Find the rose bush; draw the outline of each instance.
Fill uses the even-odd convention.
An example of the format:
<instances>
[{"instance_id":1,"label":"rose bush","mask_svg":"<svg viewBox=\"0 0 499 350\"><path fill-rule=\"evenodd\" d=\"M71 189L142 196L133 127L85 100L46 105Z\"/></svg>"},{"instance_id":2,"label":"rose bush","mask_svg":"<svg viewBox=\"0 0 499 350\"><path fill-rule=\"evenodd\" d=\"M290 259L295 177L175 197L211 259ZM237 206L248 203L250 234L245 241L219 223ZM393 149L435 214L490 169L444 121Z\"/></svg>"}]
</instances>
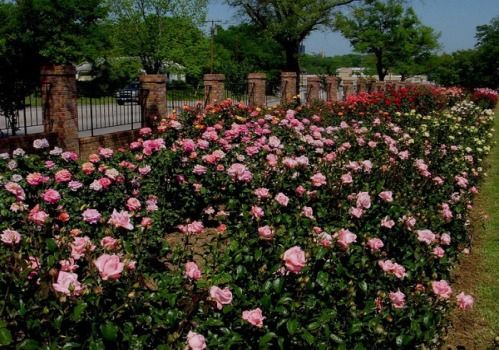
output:
<instances>
[{"instance_id":1,"label":"rose bush","mask_svg":"<svg viewBox=\"0 0 499 350\"><path fill-rule=\"evenodd\" d=\"M203 112L187 109L160 122L156 135L144 128L142 138L130 144L129 150L102 149L80 163L74 153L55 148L50 150L43 140L35 141L36 155L19 150L1 155L0 258L3 268L0 274L0 344L22 349L61 348L202 349L206 348L357 349L412 348L435 343L449 307L471 308L473 297L450 289L450 270L469 241L467 212L483 171L481 162L490 149L492 112L460 99L446 90L417 88L363 96L342 103L290 109L252 109L226 101Z\"/></svg>"}]
</instances>

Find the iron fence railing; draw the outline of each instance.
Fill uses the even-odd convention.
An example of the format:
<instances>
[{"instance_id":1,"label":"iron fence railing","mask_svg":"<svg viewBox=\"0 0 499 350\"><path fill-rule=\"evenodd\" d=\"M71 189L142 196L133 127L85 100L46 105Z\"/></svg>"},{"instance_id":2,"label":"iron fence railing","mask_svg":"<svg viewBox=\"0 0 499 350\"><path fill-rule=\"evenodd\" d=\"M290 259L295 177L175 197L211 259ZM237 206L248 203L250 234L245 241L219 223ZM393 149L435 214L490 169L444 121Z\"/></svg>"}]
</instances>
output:
<instances>
[{"instance_id":1,"label":"iron fence railing","mask_svg":"<svg viewBox=\"0 0 499 350\"><path fill-rule=\"evenodd\" d=\"M16 108L13 113L9 113L5 112L0 109L0 137L6 137L20 135L25 135L44 131L43 109L47 104L42 101L41 90L37 89L30 95L19 101L15 104ZM50 90L50 86L46 86L42 87Z\"/></svg>"},{"instance_id":2,"label":"iron fence railing","mask_svg":"<svg viewBox=\"0 0 499 350\"><path fill-rule=\"evenodd\" d=\"M114 96L94 97L78 97L77 101L78 115L78 128L80 132L89 132L92 137L97 129L112 129L110 131L118 131L117 128L122 129L134 129L142 127L144 111L140 102L142 98L147 98L147 90L133 91L120 90L119 95Z\"/></svg>"},{"instance_id":3,"label":"iron fence railing","mask_svg":"<svg viewBox=\"0 0 499 350\"><path fill-rule=\"evenodd\" d=\"M232 100L235 102L241 102L247 104L249 104L249 97L248 84L246 83L225 83L225 86L224 97Z\"/></svg>"},{"instance_id":4,"label":"iron fence railing","mask_svg":"<svg viewBox=\"0 0 499 350\"><path fill-rule=\"evenodd\" d=\"M167 90L167 105L170 112L174 110L179 110L186 106L200 108L200 109L206 105L204 88L205 87L201 86L196 89L169 90Z\"/></svg>"}]
</instances>

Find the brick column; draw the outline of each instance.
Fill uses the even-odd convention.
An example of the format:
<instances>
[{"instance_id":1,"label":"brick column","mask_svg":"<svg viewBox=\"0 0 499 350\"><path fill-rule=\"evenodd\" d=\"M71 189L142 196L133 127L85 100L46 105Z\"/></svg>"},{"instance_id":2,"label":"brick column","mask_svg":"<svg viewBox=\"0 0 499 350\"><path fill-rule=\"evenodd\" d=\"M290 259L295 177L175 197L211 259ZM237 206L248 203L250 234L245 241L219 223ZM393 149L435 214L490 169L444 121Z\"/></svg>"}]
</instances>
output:
<instances>
[{"instance_id":1,"label":"brick column","mask_svg":"<svg viewBox=\"0 0 499 350\"><path fill-rule=\"evenodd\" d=\"M363 93L367 92L367 82L365 78L358 78L357 83L357 94Z\"/></svg>"},{"instance_id":2,"label":"brick column","mask_svg":"<svg viewBox=\"0 0 499 350\"><path fill-rule=\"evenodd\" d=\"M225 74L205 74L204 77L205 99L205 104L213 104L217 102L220 102L224 100L224 88Z\"/></svg>"},{"instance_id":3,"label":"brick column","mask_svg":"<svg viewBox=\"0 0 499 350\"><path fill-rule=\"evenodd\" d=\"M386 87L385 82L383 81L376 81L374 84L374 91L377 92L385 91Z\"/></svg>"},{"instance_id":4,"label":"brick column","mask_svg":"<svg viewBox=\"0 0 499 350\"><path fill-rule=\"evenodd\" d=\"M298 94L296 85L297 79L297 72L281 72L281 104L289 103L289 102L293 101L293 97Z\"/></svg>"},{"instance_id":5,"label":"brick column","mask_svg":"<svg viewBox=\"0 0 499 350\"><path fill-rule=\"evenodd\" d=\"M326 77L327 91L327 101L330 102L336 102L338 98L337 93L338 81L336 76L328 76Z\"/></svg>"},{"instance_id":6,"label":"brick column","mask_svg":"<svg viewBox=\"0 0 499 350\"><path fill-rule=\"evenodd\" d=\"M166 77L161 74L144 74L139 77L141 92L140 101L143 111L143 116L144 126L153 127L162 119L167 117L168 113L167 111L166 88Z\"/></svg>"},{"instance_id":7,"label":"brick column","mask_svg":"<svg viewBox=\"0 0 499 350\"><path fill-rule=\"evenodd\" d=\"M47 133L52 132L56 134L58 143L62 148L79 153L78 128L78 122L76 98L76 70L74 66L70 65L49 65L42 67L41 72L42 95L44 131Z\"/></svg>"},{"instance_id":8,"label":"brick column","mask_svg":"<svg viewBox=\"0 0 499 350\"><path fill-rule=\"evenodd\" d=\"M343 80L343 98L344 100L349 96L353 94L353 81L351 80Z\"/></svg>"},{"instance_id":9,"label":"brick column","mask_svg":"<svg viewBox=\"0 0 499 350\"><path fill-rule=\"evenodd\" d=\"M266 73L249 73L248 76L249 105L253 107L266 106Z\"/></svg>"},{"instance_id":10,"label":"brick column","mask_svg":"<svg viewBox=\"0 0 499 350\"><path fill-rule=\"evenodd\" d=\"M307 80L307 94L306 98L307 100L306 102L308 103L319 100L320 94L320 79L317 75L312 77L308 77Z\"/></svg>"}]
</instances>

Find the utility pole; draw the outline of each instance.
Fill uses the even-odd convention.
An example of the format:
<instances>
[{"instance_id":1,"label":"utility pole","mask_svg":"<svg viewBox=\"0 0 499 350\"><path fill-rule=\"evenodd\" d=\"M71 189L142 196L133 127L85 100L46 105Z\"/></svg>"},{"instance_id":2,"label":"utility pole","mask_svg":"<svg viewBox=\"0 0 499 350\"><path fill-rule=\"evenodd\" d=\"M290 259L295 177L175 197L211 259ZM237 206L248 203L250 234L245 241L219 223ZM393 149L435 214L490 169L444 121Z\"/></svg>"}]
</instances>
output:
<instances>
[{"instance_id":1,"label":"utility pole","mask_svg":"<svg viewBox=\"0 0 499 350\"><path fill-rule=\"evenodd\" d=\"M215 24L217 23L221 23L223 21L219 20L207 20L202 23L211 23L210 30L210 34L211 38L210 43L210 50L211 54L210 65L210 73L213 73L214 63L215 48L214 47L214 37L216 30Z\"/></svg>"}]
</instances>

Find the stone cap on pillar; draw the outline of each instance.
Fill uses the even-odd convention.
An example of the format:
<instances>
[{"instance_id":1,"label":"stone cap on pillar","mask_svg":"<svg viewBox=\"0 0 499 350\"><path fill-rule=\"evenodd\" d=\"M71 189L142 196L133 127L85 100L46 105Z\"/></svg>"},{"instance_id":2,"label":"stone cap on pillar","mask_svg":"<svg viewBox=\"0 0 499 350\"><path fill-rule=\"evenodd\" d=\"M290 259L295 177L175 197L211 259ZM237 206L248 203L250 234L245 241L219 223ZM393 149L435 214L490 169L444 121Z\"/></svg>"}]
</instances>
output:
<instances>
[{"instance_id":1,"label":"stone cap on pillar","mask_svg":"<svg viewBox=\"0 0 499 350\"><path fill-rule=\"evenodd\" d=\"M266 80L267 76L266 77L266 73L249 73L248 76L248 80Z\"/></svg>"},{"instance_id":2,"label":"stone cap on pillar","mask_svg":"<svg viewBox=\"0 0 499 350\"><path fill-rule=\"evenodd\" d=\"M311 76L307 77L307 82L315 82L319 83L320 82L320 78L317 76Z\"/></svg>"},{"instance_id":3,"label":"stone cap on pillar","mask_svg":"<svg viewBox=\"0 0 499 350\"><path fill-rule=\"evenodd\" d=\"M295 72L281 72L281 77L284 78L295 78L297 77L297 73Z\"/></svg>"},{"instance_id":4,"label":"stone cap on pillar","mask_svg":"<svg viewBox=\"0 0 499 350\"><path fill-rule=\"evenodd\" d=\"M72 76L76 75L76 67L73 65L69 64L63 65L49 64L47 65L43 65L40 72L42 76L48 76L52 75L63 76Z\"/></svg>"},{"instance_id":5,"label":"stone cap on pillar","mask_svg":"<svg viewBox=\"0 0 499 350\"><path fill-rule=\"evenodd\" d=\"M166 76L162 74L143 74L139 76L139 81L142 83L151 83L162 84L166 83Z\"/></svg>"},{"instance_id":6,"label":"stone cap on pillar","mask_svg":"<svg viewBox=\"0 0 499 350\"><path fill-rule=\"evenodd\" d=\"M223 74L204 74L204 81L224 81L225 79L225 75Z\"/></svg>"}]
</instances>

